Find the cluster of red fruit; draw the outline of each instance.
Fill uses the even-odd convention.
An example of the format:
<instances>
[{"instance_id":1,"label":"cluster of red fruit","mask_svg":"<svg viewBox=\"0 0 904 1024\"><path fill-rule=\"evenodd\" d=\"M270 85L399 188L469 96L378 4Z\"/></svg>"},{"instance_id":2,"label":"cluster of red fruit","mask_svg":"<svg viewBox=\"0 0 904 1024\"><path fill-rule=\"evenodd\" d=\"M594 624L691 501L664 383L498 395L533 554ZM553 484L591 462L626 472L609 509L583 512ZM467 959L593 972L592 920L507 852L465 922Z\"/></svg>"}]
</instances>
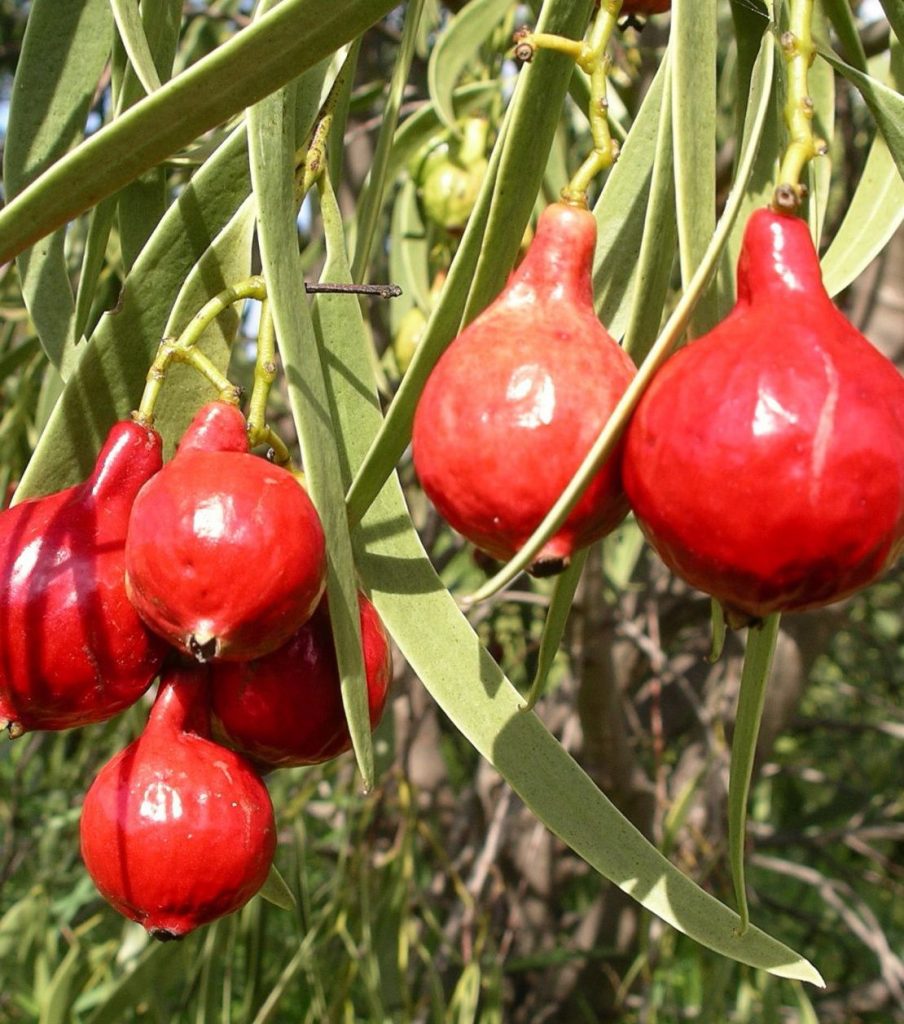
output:
<instances>
[{"instance_id":1,"label":"cluster of red fruit","mask_svg":"<svg viewBox=\"0 0 904 1024\"><path fill-rule=\"evenodd\" d=\"M87 482L0 513L0 720L14 737L30 729L63 729L104 721L139 700L159 674L162 681L143 735L103 767L86 795L81 822L82 856L100 892L113 906L160 938L175 938L243 905L261 887L269 873L276 842L273 809L260 773L279 767L320 763L350 748L324 588L326 571L324 535L317 512L294 474L250 453L244 417L235 406L218 401L202 408L186 432L173 459L163 466L161 437L149 426L131 421L114 425ZM391 672L388 640L373 605L358 595L371 724L376 725L385 705Z\"/></svg>"},{"instance_id":2,"label":"cluster of red fruit","mask_svg":"<svg viewBox=\"0 0 904 1024\"><path fill-rule=\"evenodd\" d=\"M766 208L750 216L739 259L736 306L722 323L672 356L645 391L614 454L598 472L563 525L548 541L531 568L538 576L561 570L572 552L613 530L631 507L652 546L672 570L719 600L736 625L776 612L814 608L839 600L875 580L900 555L904 541L904 380L892 363L873 348L828 299L807 224L797 217ZM598 321L592 305L591 266L596 237L596 220L587 210L558 203L544 211L528 254L498 298L448 347L428 380L413 422L413 457L422 485L442 515L463 535L495 558L509 559L526 543L573 476L636 374L632 363Z\"/></svg>"}]
</instances>

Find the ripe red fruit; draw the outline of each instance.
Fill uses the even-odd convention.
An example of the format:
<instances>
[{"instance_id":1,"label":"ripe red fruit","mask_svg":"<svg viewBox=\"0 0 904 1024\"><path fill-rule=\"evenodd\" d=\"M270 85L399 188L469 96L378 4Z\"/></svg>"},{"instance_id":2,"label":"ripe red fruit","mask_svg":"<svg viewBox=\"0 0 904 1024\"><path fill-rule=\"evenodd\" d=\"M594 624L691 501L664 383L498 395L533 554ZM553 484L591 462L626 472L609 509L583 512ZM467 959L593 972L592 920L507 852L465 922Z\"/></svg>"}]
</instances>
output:
<instances>
[{"instance_id":1,"label":"ripe red fruit","mask_svg":"<svg viewBox=\"0 0 904 1024\"><path fill-rule=\"evenodd\" d=\"M256 658L281 645L311 615L321 596L325 582L325 540L319 517L304 489L290 472L249 453L244 419L237 407L215 402L201 410L184 437L174 458L140 491L132 511L126 547L126 577L129 596L146 623L175 646L202 660Z\"/></svg>"},{"instance_id":2,"label":"ripe red fruit","mask_svg":"<svg viewBox=\"0 0 904 1024\"><path fill-rule=\"evenodd\" d=\"M494 557L508 560L524 543L560 495L599 434L635 372L633 364L600 324L592 305L591 267L596 238L596 221L589 211L557 202L543 211L527 254L497 299L453 341L433 370L420 399L413 425L413 458L421 483L438 510L456 530ZM628 510L619 478L620 448L594 478L565 523L541 551L531 570L544 575L564 569L572 552L613 530Z\"/></svg>"},{"instance_id":3,"label":"ripe red fruit","mask_svg":"<svg viewBox=\"0 0 904 1024\"><path fill-rule=\"evenodd\" d=\"M342 703L339 678L327 604L324 599L313 616L283 647L258 660L241 663L221 663L212 667L212 713L215 732L260 765L274 768L322 763L352 748ZM359 595L360 621L371 727L378 725L386 703L391 676L391 659L388 639L375 608L363 595Z\"/></svg>"},{"instance_id":4,"label":"ripe red fruit","mask_svg":"<svg viewBox=\"0 0 904 1024\"><path fill-rule=\"evenodd\" d=\"M737 306L716 328L677 353L658 374L641 401L629 427L623 473L626 490L645 533L668 566L692 584L718 598L736 618L818 607L842 598L876 579L898 556L904 540L904 381L893 364L873 348L833 305L822 284L818 258L805 222L764 208L753 213L747 226L739 261Z\"/></svg>"},{"instance_id":5,"label":"ripe red fruit","mask_svg":"<svg viewBox=\"0 0 904 1024\"><path fill-rule=\"evenodd\" d=\"M0 721L14 736L31 729L64 729L104 720L132 704L150 685L159 668L165 646L149 633L126 597L124 578L124 548L130 508L138 490L161 467L161 439L153 430L133 422L119 422L111 430L87 482L0 512Z\"/></svg>"},{"instance_id":6,"label":"ripe red fruit","mask_svg":"<svg viewBox=\"0 0 904 1024\"><path fill-rule=\"evenodd\" d=\"M241 756L211 741L208 737L208 682L205 669L177 669L165 675L144 733L103 767L85 797L80 826L82 855L88 871L103 897L119 912L142 925L157 939L181 938L195 928L242 907L267 879L275 848L275 825L268 791L256 772Z\"/></svg>"}]
</instances>

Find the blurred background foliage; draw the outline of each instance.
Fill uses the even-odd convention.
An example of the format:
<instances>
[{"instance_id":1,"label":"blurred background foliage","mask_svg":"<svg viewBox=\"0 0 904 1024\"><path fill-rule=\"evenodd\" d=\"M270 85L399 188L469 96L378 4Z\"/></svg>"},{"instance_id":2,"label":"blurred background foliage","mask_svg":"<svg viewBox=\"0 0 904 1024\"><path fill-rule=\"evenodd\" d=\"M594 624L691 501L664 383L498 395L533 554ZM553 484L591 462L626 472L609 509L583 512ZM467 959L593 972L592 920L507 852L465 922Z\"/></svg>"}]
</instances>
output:
<instances>
[{"instance_id":1,"label":"blurred background foliage","mask_svg":"<svg viewBox=\"0 0 904 1024\"><path fill-rule=\"evenodd\" d=\"M177 944L156 945L102 902L82 867L77 847L81 797L98 768L140 731L147 708L142 703L110 723L58 735L36 733L0 746L0 1021L93 1024L125 1022L538 1022L890 1024L904 1020L904 810L901 787L904 574L899 568L867 592L824 611L785 618L761 738L751 809L749 864L753 914L819 966L829 985L823 993L727 962L660 924L592 871L532 817L504 783L448 724L399 658L390 710L376 735L378 786L363 796L349 755L323 767L274 773L269 781L280 822L279 867L298 901L292 912L255 898L245 909ZM735 637L718 663L709 664L709 602L666 574L630 521L592 551L539 714L616 805L686 872L723 899L732 900L726 860L725 794L732 718L743 648ZM387 401L399 383L400 323L418 301L429 314L430 286L448 265L458 231L430 222L417 198L425 161L455 141L435 121L429 132L414 132L397 167L398 190L379 228L373 280L399 278L391 228L419 226L416 267L409 251L405 299L367 307ZM16 270L10 263L0 269L0 496L9 501L58 390L22 301ZM350 222L369 166L404 17L399 8L363 36L342 146L341 200ZM495 602L469 612L484 642L515 684L526 691L533 677L550 584L521 578ZM900 233L840 300L851 318L894 358L901 359L904 300L904 241ZM825 238L830 239L853 194L873 130L858 95L840 81ZM407 457L400 468L418 529L450 590L472 593L492 570L440 522L417 490ZM625 30L616 40L614 80L619 114L629 125L668 41L668 18ZM185 4L175 69L185 68L248 24L252 6L238 0ZM512 29L534 18L530 8L498 5L504 16L466 67L462 82L475 88L518 73L509 56ZM460 5L429 0L401 112L404 128L428 103L428 59ZM569 99L547 176L548 200L588 147L584 114ZM0 126L30 4L0 0ZM114 223L87 323L115 305L125 269ZM726 86L720 120L717 180L723 201L734 153L732 98ZM888 51L889 31L879 9L861 4L858 24L868 56ZM166 167L166 187L172 197L220 136L216 133ZM315 205L298 222L307 265L316 268L323 252ZM109 76L100 81L86 131L110 118ZM235 376L245 374L255 324L249 314L233 356ZM75 269L84 249L88 218L79 218L68 232L67 252ZM489 135L501 113L506 87L489 92ZM730 29L720 35L720 69L735 60Z\"/></svg>"}]
</instances>

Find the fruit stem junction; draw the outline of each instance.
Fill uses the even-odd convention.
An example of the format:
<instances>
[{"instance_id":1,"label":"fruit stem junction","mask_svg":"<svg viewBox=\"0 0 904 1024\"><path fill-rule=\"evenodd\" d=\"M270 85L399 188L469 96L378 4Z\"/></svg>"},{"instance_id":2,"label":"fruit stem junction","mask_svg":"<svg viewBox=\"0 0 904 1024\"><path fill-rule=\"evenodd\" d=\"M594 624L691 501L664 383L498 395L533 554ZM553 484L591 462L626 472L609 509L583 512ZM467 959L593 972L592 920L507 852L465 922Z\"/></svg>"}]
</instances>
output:
<instances>
[{"instance_id":1,"label":"fruit stem junction","mask_svg":"<svg viewBox=\"0 0 904 1024\"><path fill-rule=\"evenodd\" d=\"M814 0L790 0L790 29L782 34L780 41L787 70L787 97L784 114L790 140L782 161L773 205L780 211L794 212L806 194L806 187L799 181L805 167L812 158L826 154L827 143L813 134L814 103L809 93L808 73L815 57L815 48L812 35Z\"/></svg>"},{"instance_id":2,"label":"fruit stem junction","mask_svg":"<svg viewBox=\"0 0 904 1024\"><path fill-rule=\"evenodd\" d=\"M206 378L218 392L218 400L238 404L241 390L227 379L206 355L197 348L197 343L214 320L233 304L248 298L262 300L266 297L266 287L261 276L253 276L223 290L211 299L198 311L178 338L163 338L148 374L145 388L135 418L139 422L152 425L156 405L165 376L172 363L177 362L191 365Z\"/></svg>"}]
</instances>

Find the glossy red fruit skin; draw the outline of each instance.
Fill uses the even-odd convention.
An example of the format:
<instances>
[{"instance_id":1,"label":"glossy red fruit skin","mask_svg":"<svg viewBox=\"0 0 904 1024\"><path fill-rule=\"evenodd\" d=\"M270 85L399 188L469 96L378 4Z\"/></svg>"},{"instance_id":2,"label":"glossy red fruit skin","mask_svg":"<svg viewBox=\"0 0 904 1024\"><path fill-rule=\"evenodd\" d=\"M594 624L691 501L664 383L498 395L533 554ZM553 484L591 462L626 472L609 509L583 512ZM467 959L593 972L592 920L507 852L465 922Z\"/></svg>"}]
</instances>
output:
<instances>
[{"instance_id":1,"label":"glossy red fruit skin","mask_svg":"<svg viewBox=\"0 0 904 1024\"><path fill-rule=\"evenodd\" d=\"M664 13L670 10L671 4L671 0L623 0L620 12L620 16L635 14L639 14L647 16Z\"/></svg>"},{"instance_id":2,"label":"glossy red fruit skin","mask_svg":"<svg viewBox=\"0 0 904 1024\"><path fill-rule=\"evenodd\" d=\"M212 666L212 714L215 733L261 766L271 768L318 764L352 748L342 703L339 678L327 604L325 599L311 618L283 647L259 660L241 663L222 663ZM359 611L371 727L378 725L386 705L392 673L391 656L388 638L373 604L359 593Z\"/></svg>"},{"instance_id":3,"label":"glossy red fruit skin","mask_svg":"<svg viewBox=\"0 0 904 1024\"><path fill-rule=\"evenodd\" d=\"M126 575L129 597L148 626L176 647L202 660L257 658L279 646L311 615L323 592L326 568L325 541L320 519L307 494L290 472L248 452L244 420L238 408L215 402L200 411L172 460L139 493L132 510L126 547Z\"/></svg>"},{"instance_id":4,"label":"glossy red fruit skin","mask_svg":"<svg viewBox=\"0 0 904 1024\"><path fill-rule=\"evenodd\" d=\"M814 608L839 600L876 579L899 556L904 536L904 381L898 371L838 311L823 288L818 258L804 221L761 208L748 221L739 261L737 306L715 329L678 352L655 377L629 425L624 466L625 487L643 530L668 566L696 587L718 598L728 610L758 618L773 612Z\"/></svg>"},{"instance_id":5,"label":"glossy red fruit skin","mask_svg":"<svg viewBox=\"0 0 904 1024\"><path fill-rule=\"evenodd\" d=\"M166 672L144 733L103 767L85 796L80 826L81 850L85 865L100 893L121 914L143 925L157 939L181 938L197 927L242 907L266 881L275 850L276 834L272 806L266 787L248 761L208 738L208 682L205 669L195 668Z\"/></svg>"},{"instance_id":6,"label":"glossy red fruit skin","mask_svg":"<svg viewBox=\"0 0 904 1024\"><path fill-rule=\"evenodd\" d=\"M592 305L591 265L596 238L596 221L589 211L557 202L543 211L527 254L497 299L453 340L433 370L420 399L413 423L413 460L423 488L443 517L460 533L495 558L509 559L524 543L560 495L598 435L634 375L634 365L599 322ZM564 524L540 552L534 570L561 568L573 552L612 530L626 514L627 504L620 484L620 447L600 470Z\"/></svg>"},{"instance_id":7,"label":"glossy red fruit skin","mask_svg":"<svg viewBox=\"0 0 904 1024\"><path fill-rule=\"evenodd\" d=\"M0 720L14 736L31 729L60 730L102 721L132 705L150 685L161 664L165 646L149 632L127 599L124 580L124 548L130 507L140 487L161 468L161 439L156 432L135 422L119 422L111 429L90 478L81 485L22 503L0 514Z\"/></svg>"}]
</instances>

